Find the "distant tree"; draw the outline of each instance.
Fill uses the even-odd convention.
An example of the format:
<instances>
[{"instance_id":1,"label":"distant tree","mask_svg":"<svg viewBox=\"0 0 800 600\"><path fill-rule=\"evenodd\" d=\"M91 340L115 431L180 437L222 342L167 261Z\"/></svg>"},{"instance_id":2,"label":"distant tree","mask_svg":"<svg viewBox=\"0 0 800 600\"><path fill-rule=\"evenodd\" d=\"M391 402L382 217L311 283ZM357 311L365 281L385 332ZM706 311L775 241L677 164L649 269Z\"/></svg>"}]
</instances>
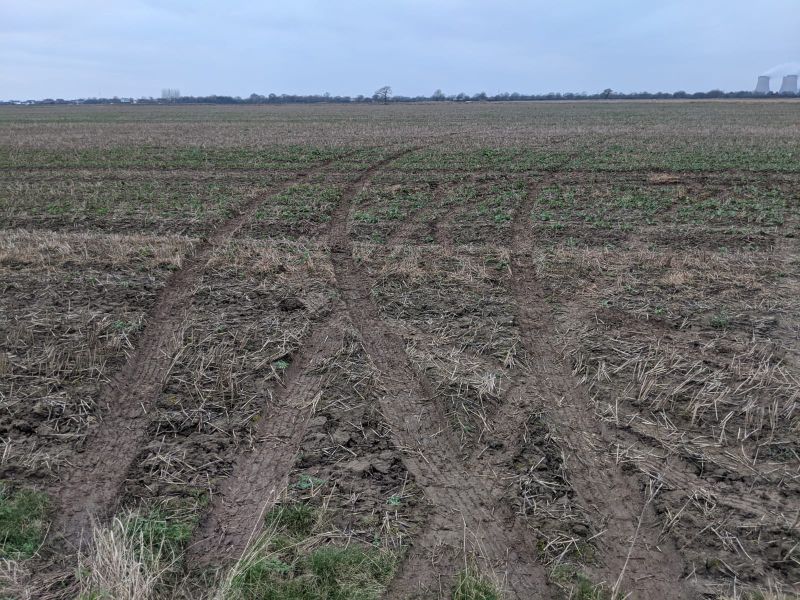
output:
<instances>
[{"instance_id":1,"label":"distant tree","mask_svg":"<svg viewBox=\"0 0 800 600\"><path fill-rule=\"evenodd\" d=\"M602 93L603 100L604 99L609 99L613 92L614 91L610 88L606 88Z\"/></svg>"},{"instance_id":2,"label":"distant tree","mask_svg":"<svg viewBox=\"0 0 800 600\"><path fill-rule=\"evenodd\" d=\"M442 101L446 99L445 95L442 91L441 89L436 89L438 90L435 90L431 97L432 100L437 101Z\"/></svg>"},{"instance_id":3,"label":"distant tree","mask_svg":"<svg viewBox=\"0 0 800 600\"><path fill-rule=\"evenodd\" d=\"M382 102L387 105L388 99L392 96L392 88L389 86L384 86L375 91L373 98Z\"/></svg>"}]
</instances>

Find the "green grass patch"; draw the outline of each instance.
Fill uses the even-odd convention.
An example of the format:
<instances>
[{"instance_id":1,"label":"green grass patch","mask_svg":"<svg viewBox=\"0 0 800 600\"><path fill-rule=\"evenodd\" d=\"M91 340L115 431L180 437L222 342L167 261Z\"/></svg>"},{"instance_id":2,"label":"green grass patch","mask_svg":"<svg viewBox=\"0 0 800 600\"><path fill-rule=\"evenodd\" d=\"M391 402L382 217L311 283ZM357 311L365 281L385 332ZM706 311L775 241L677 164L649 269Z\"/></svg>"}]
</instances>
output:
<instances>
[{"instance_id":1,"label":"green grass patch","mask_svg":"<svg viewBox=\"0 0 800 600\"><path fill-rule=\"evenodd\" d=\"M234 566L224 586L222 596L229 600L378 600L394 575L399 557L396 553L378 546L368 546L357 544L340 545L331 542L329 537L321 533L326 523L325 512L308 504L292 503L277 507L265 516L267 531L239 562Z\"/></svg>"},{"instance_id":2,"label":"green grass patch","mask_svg":"<svg viewBox=\"0 0 800 600\"><path fill-rule=\"evenodd\" d=\"M7 168L82 168L217 169L300 170L319 162L338 158L344 154L343 150L297 145L290 145L254 148L228 148L208 146L144 146L121 146L106 148L50 149L24 149L0 146L0 167Z\"/></svg>"},{"instance_id":3,"label":"green grass patch","mask_svg":"<svg viewBox=\"0 0 800 600\"><path fill-rule=\"evenodd\" d=\"M313 529L317 524L321 517L319 511L310 505L304 504L291 504L289 505L283 505L269 512L265 519L267 527L275 529L294 537L304 538L312 534Z\"/></svg>"},{"instance_id":4,"label":"green grass patch","mask_svg":"<svg viewBox=\"0 0 800 600\"><path fill-rule=\"evenodd\" d=\"M0 482L0 557L16 559L28 558L35 554L42 542L48 528L47 514L49 507L49 500L45 494L33 490L21 488L15 489L6 482Z\"/></svg>"},{"instance_id":5,"label":"green grass patch","mask_svg":"<svg viewBox=\"0 0 800 600\"><path fill-rule=\"evenodd\" d=\"M228 585L224 597L233 600L378 600L394 575L397 559L394 554L377 548L366 548L353 545L346 547L326 546L308 550L300 546L286 547L277 552L266 549L262 556L250 559L246 565L237 572Z\"/></svg>"},{"instance_id":6,"label":"green grass patch","mask_svg":"<svg viewBox=\"0 0 800 600\"><path fill-rule=\"evenodd\" d=\"M144 541L142 547L150 556L143 559L159 557L176 557L180 555L190 539L196 523L181 519L160 508L141 515L133 515L126 523L127 532L130 537Z\"/></svg>"},{"instance_id":7,"label":"green grass patch","mask_svg":"<svg viewBox=\"0 0 800 600\"><path fill-rule=\"evenodd\" d=\"M335 187L312 184L295 184L276 197L275 201L279 211L280 220L292 223L321 222L328 222L332 208L337 204L341 194L341 190Z\"/></svg>"},{"instance_id":8,"label":"green grass patch","mask_svg":"<svg viewBox=\"0 0 800 600\"><path fill-rule=\"evenodd\" d=\"M145 506L121 519L124 526L126 535L129 539L142 541L138 545L145 555L138 558L149 563L158 562L171 562L183 553L199 520L202 510L209 502L206 493L199 492L192 497L174 498L167 498L155 505Z\"/></svg>"}]
</instances>

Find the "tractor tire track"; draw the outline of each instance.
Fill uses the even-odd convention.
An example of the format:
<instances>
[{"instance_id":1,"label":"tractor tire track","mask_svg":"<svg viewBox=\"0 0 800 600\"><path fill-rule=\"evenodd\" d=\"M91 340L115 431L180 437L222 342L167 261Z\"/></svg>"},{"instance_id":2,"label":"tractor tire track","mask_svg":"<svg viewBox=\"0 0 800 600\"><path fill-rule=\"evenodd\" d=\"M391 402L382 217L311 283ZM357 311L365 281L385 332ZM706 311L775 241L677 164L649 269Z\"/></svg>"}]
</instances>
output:
<instances>
[{"instance_id":1,"label":"tractor tire track","mask_svg":"<svg viewBox=\"0 0 800 600\"><path fill-rule=\"evenodd\" d=\"M276 502L287 487L289 475L296 461L298 449L306 432L308 420L313 413L313 407L323 387L322 378L309 373L313 363L333 354L341 343L344 327L340 317L344 309L341 303L336 303L327 324L316 327L287 372L284 387L280 390L273 407L266 405L256 434L257 443L253 451L239 455L231 475L225 479L215 497L211 508L194 533L187 552L187 563L193 565L223 565L240 557L260 531L264 515ZM392 156L366 169L361 176L372 173L397 155Z\"/></svg>"},{"instance_id":2,"label":"tractor tire track","mask_svg":"<svg viewBox=\"0 0 800 600\"><path fill-rule=\"evenodd\" d=\"M323 387L323 377L312 373L314 364L334 354L342 342L343 325L334 313L325 324L316 327L310 338L286 372L285 384L276 395L273 408L265 408L256 433L256 446L252 452L240 453L231 476L225 479L215 497L210 511L195 532L187 553L188 565L220 565L240 557L260 531L264 513L273 506L288 485L288 477L296 461L298 450Z\"/></svg>"},{"instance_id":3,"label":"tractor tire track","mask_svg":"<svg viewBox=\"0 0 800 600\"><path fill-rule=\"evenodd\" d=\"M626 590L625 583L635 582L634 598L691 598L690 591L681 583L683 568L682 560L670 543L659 539L659 531L650 527L655 521L653 509L643 497L640 481L624 474L604 450L607 435L602 426L593 416L593 407L569 369L557 356L557 340L552 309L548 305L548 296L536 278L532 255L526 240L528 218L539 190L549 182L550 177L543 177L537 185L530 185L526 201L514 217L512 243L512 289L524 345L529 356L530 371L523 375L511 395L516 397L501 406L493 417L490 429L501 438L514 439L522 417L542 410L564 444L565 467L580 505L596 512L591 517L605 532L600 539L600 555L604 564L597 574L611 586L624 571L620 590ZM514 454L513 442L505 454L506 458ZM641 516L642 528L636 528Z\"/></svg>"},{"instance_id":4,"label":"tractor tire track","mask_svg":"<svg viewBox=\"0 0 800 600\"><path fill-rule=\"evenodd\" d=\"M51 531L57 538L62 537L70 546L77 547L87 540L93 519L106 517L114 508L114 502L130 466L141 449L149 420L148 409L160 393L179 343L179 331L185 319L195 287L216 247L223 245L252 219L264 200L306 179L333 161L325 161L268 194L259 194L249 201L238 214L223 224L197 246L194 253L169 280L159 295L138 345L123 367L101 393L98 406L103 416L98 429L87 439L88 446L78 457L81 461L54 490L59 505Z\"/></svg>"},{"instance_id":5,"label":"tractor tire track","mask_svg":"<svg viewBox=\"0 0 800 600\"><path fill-rule=\"evenodd\" d=\"M395 445L404 452L404 464L433 506L434 517L429 527L441 535L441 541L451 547L475 554L494 572L507 572L507 586L514 598L533 599L543 597L546 576L522 530L515 528L514 516L497 502L494 491L501 486L494 475L484 470L469 469L462 461L457 443L428 383L416 373L406 354L403 340L385 324L370 296L372 282L354 261L348 230L350 206L357 193L366 186L372 173L413 148L388 158L365 172L348 187L332 220L331 233L332 259L336 281L351 320L359 330L364 347L378 372L383 392L380 402L381 411L392 432ZM438 573L431 568L405 576L410 571L407 567L392 587L392 597L414 597L413 583L435 582ZM415 547L415 554L424 556L430 548ZM431 536L423 536L416 546L429 544ZM412 557L411 566L424 562Z\"/></svg>"}]
</instances>

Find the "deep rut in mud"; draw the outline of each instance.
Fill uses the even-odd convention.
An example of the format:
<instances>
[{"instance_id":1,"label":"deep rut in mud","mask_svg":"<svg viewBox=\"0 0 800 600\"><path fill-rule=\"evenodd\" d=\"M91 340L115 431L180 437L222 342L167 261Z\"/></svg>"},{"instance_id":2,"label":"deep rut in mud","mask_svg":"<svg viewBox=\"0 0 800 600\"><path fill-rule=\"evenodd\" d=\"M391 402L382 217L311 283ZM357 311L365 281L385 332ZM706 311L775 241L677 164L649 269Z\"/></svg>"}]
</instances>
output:
<instances>
[{"instance_id":1,"label":"deep rut in mud","mask_svg":"<svg viewBox=\"0 0 800 600\"><path fill-rule=\"evenodd\" d=\"M193 255L185 259L183 265L170 279L160 294L135 351L102 393L98 403L102 416L100 426L87 440L87 448L76 457L81 461L57 486L54 493L59 499L51 534L62 538L75 548L85 542L93 519L103 519L112 512L120 488L142 446L148 423L148 410L160 393L177 349L180 329L195 286L215 248L224 244L252 219L264 199L302 181L334 161L328 159L269 194L260 194L247 203L239 214L222 224L212 235L197 246Z\"/></svg>"}]
</instances>

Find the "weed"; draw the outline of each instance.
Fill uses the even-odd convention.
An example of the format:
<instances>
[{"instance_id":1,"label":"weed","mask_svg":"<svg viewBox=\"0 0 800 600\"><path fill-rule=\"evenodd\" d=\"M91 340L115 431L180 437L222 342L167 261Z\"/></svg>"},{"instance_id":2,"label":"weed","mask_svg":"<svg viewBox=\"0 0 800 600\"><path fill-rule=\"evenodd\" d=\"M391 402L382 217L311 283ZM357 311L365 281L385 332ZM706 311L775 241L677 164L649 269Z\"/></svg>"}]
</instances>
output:
<instances>
[{"instance_id":1,"label":"weed","mask_svg":"<svg viewBox=\"0 0 800 600\"><path fill-rule=\"evenodd\" d=\"M721 310L711 316L709 323L713 328L718 329L727 329L730 325L730 318L725 310Z\"/></svg>"},{"instance_id":2,"label":"weed","mask_svg":"<svg viewBox=\"0 0 800 600\"><path fill-rule=\"evenodd\" d=\"M316 478L307 474L301 474L298 480L294 485L297 489L302 490L307 490L312 488L317 487L325 483L323 479Z\"/></svg>"}]
</instances>

